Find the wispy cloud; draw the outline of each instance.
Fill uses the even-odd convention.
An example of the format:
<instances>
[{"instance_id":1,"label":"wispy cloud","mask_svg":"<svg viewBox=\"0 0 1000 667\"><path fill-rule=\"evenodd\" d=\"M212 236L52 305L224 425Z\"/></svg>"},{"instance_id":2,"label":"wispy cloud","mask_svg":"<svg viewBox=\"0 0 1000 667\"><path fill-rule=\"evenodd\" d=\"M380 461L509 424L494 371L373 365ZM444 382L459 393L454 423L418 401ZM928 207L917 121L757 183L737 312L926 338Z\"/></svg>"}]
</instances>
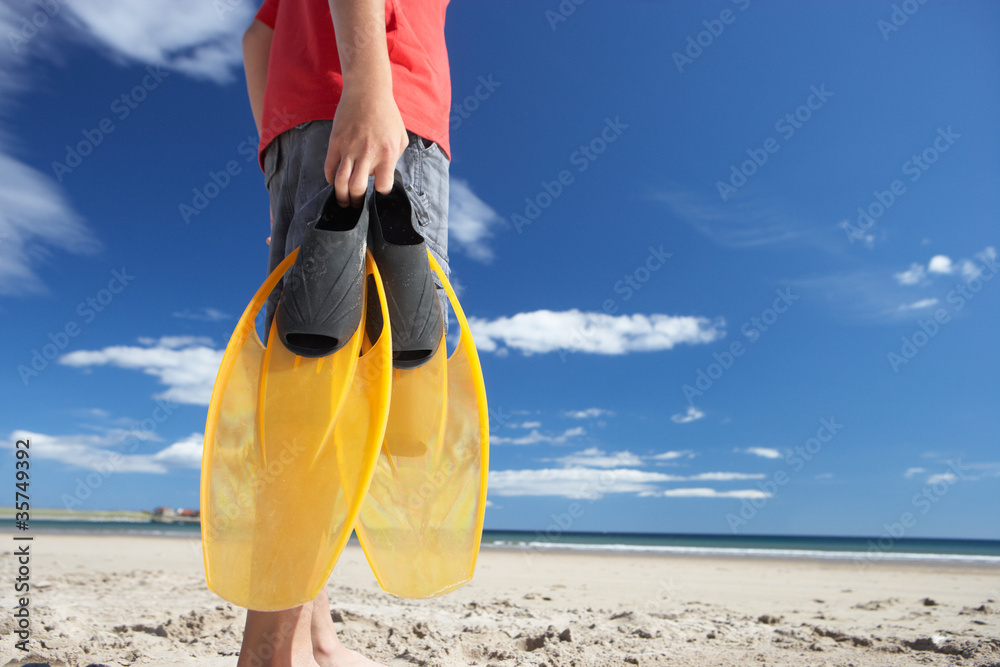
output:
<instances>
[{"instance_id":1,"label":"wispy cloud","mask_svg":"<svg viewBox=\"0 0 1000 667\"><path fill-rule=\"evenodd\" d=\"M203 0L144 0L140 8L130 0L75 0L66 5L78 29L77 37L93 46L114 60L161 66L193 77L222 82L229 82L242 62L241 35L251 21L256 8L251 2L207 2Z\"/></svg>"},{"instance_id":2,"label":"wispy cloud","mask_svg":"<svg viewBox=\"0 0 1000 667\"><path fill-rule=\"evenodd\" d=\"M696 454L690 450L680 450L678 451L669 451L654 455L651 458L656 461L673 461L686 458L688 459L696 457Z\"/></svg>"},{"instance_id":3,"label":"wispy cloud","mask_svg":"<svg viewBox=\"0 0 1000 667\"><path fill-rule=\"evenodd\" d=\"M629 469L578 468L491 471L489 477L489 493L499 496L560 496L573 499L598 499L607 494L648 492L656 490L655 483L671 481L672 477L661 473Z\"/></svg>"},{"instance_id":4,"label":"wispy cloud","mask_svg":"<svg viewBox=\"0 0 1000 667\"><path fill-rule=\"evenodd\" d=\"M221 321L231 318L228 314L222 312L214 308L207 307L197 310L187 309L183 311L174 312L172 316L176 318L212 322Z\"/></svg>"},{"instance_id":5,"label":"wispy cloud","mask_svg":"<svg viewBox=\"0 0 1000 667\"><path fill-rule=\"evenodd\" d=\"M898 308L902 310L918 310L928 308L937 305L940 301L936 298L920 299L912 303L902 305Z\"/></svg>"},{"instance_id":6,"label":"wispy cloud","mask_svg":"<svg viewBox=\"0 0 1000 667\"><path fill-rule=\"evenodd\" d=\"M670 418L676 423L683 424L698 420L704 417L705 413L692 405L688 407L686 413L682 414L675 414Z\"/></svg>"},{"instance_id":7,"label":"wispy cloud","mask_svg":"<svg viewBox=\"0 0 1000 667\"><path fill-rule=\"evenodd\" d=\"M996 262L997 252L993 246L988 246L981 251L974 254L974 258L963 258L955 260L946 255L940 254L932 256L927 263L926 267L922 264L917 262L911 263L910 268L894 275L898 283L902 285L919 285L924 286L932 284L930 278L937 276L944 276L959 275L968 282L980 276L982 269L980 264Z\"/></svg>"},{"instance_id":8,"label":"wispy cloud","mask_svg":"<svg viewBox=\"0 0 1000 667\"><path fill-rule=\"evenodd\" d=\"M569 410L563 412L563 416L575 419L585 419L614 416L615 412L608 410L594 407L581 410Z\"/></svg>"},{"instance_id":9,"label":"wispy cloud","mask_svg":"<svg viewBox=\"0 0 1000 667\"><path fill-rule=\"evenodd\" d=\"M679 344L693 344L710 343L724 336L724 321L721 317L711 321L706 317L662 315L664 314L611 316L601 313L574 310L558 312L545 310L524 313L492 320L470 318L469 325L479 349L485 352L502 352L509 348L518 350L525 354L539 354L557 351L564 351L611 355L668 350Z\"/></svg>"},{"instance_id":10,"label":"wispy cloud","mask_svg":"<svg viewBox=\"0 0 1000 667\"><path fill-rule=\"evenodd\" d=\"M450 241L458 246L459 250L475 260L486 263L492 261L494 254L488 244L496 227L503 224L503 218L492 208L475 195L467 181L452 177L450 181L449 212L448 228Z\"/></svg>"},{"instance_id":11,"label":"wispy cloud","mask_svg":"<svg viewBox=\"0 0 1000 667\"><path fill-rule=\"evenodd\" d=\"M533 430L527 435L519 437L513 437L491 436L490 439L491 444L527 445L542 444L564 444L570 439L584 435L586 432L583 427L576 427L566 430L562 433L557 435L547 435L540 433L537 429Z\"/></svg>"},{"instance_id":12,"label":"wispy cloud","mask_svg":"<svg viewBox=\"0 0 1000 667\"><path fill-rule=\"evenodd\" d=\"M713 241L726 247L741 248L759 247L791 242L801 242L807 240L807 234L803 225L780 213L776 206L758 201L734 201L723 203L675 185L661 189L650 194L650 199L666 205L674 215Z\"/></svg>"},{"instance_id":13,"label":"wispy cloud","mask_svg":"<svg viewBox=\"0 0 1000 667\"><path fill-rule=\"evenodd\" d=\"M598 448L589 448L570 455L554 459L566 467L610 468L638 466L643 465L642 458L628 451L615 452L609 454Z\"/></svg>"},{"instance_id":14,"label":"wispy cloud","mask_svg":"<svg viewBox=\"0 0 1000 667\"><path fill-rule=\"evenodd\" d=\"M203 0L147 0L139 5L129 0L95 0L53 1L47 4L22 0L10 0L0 5L0 34L4 40L0 53L0 112L6 111L12 97L32 89L27 66L37 58L60 64L65 42L82 42L118 62L161 66L198 78L229 82L242 62L240 37L256 10L251 2L214 3ZM0 124L0 294L21 296L46 292L40 270L60 252L91 255L101 248L95 236L73 209L55 180L15 158L10 136ZM31 20L38 14L48 17L43 26L32 25ZM32 29L30 33L21 31L25 20ZM46 11L45 6L57 8L52 12Z\"/></svg>"},{"instance_id":15,"label":"wispy cloud","mask_svg":"<svg viewBox=\"0 0 1000 667\"><path fill-rule=\"evenodd\" d=\"M205 337L167 336L158 339L143 338L139 341L144 347L128 346L113 346L93 351L81 350L72 352L60 358L60 363L79 368L109 365L142 372L157 377L167 389L155 397L186 404L208 405L216 374L224 352L210 347L211 341Z\"/></svg>"},{"instance_id":16,"label":"wispy cloud","mask_svg":"<svg viewBox=\"0 0 1000 667\"><path fill-rule=\"evenodd\" d=\"M921 467L911 467L906 470L904 474L904 478L910 478L916 475L921 474L926 472L926 469Z\"/></svg>"},{"instance_id":17,"label":"wispy cloud","mask_svg":"<svg viewBox=\"0 0 1000 667\"><path fill-rule=\"evenodd\" d=\"M760 473L717 472L709 472L705 473L700 473L686 478L687 481L731 481L740 480L763 479L767 475Z\"/></svg>"},{"instance_id":18,"label":"wispy cloud","mask_svg":"<svg viewBox=\"0 0 1000 667\"><path fill-rule=\"evenodd\" d=\"M773 459L777 459L782 457L781 452L776 449L760 447L750 447L743 450L742 451L748 454L764 458Z\"/></svg>"},{"instance_id":19,"label":"wispy cloud","mask_svg":"<svg viewBox=\"0 0 1000 667\"><path fill-rule=\"evenodd\" d=\"M740 490L720 491L710 488L677 488L665 490L640 493L640 495L647 497L688 498L768 498L773 494L755 489L746 489Z\"/></svg>"},{"instance_id":20,"label":"wispy cloud","mask_svg":"<svg viewBox=\"0 0 1000 667\"><path fill-rule=\"evenodd\" d=\"M922 264L912 263L909 269L895 274L894 276L898 283L902 285L916 285L923 281L926 275L926 270Z\"/></svg>"},{"instance_id":21,"label":"wispy cloud","mask_svg":"<svg viewBox=\"0 0 1000 667\"><path fill-rule=\"evenodd\" d=\"M51 178L4 153L0 145L0 294L21 296L46 292L46 288L39 273L40 269L54 260L53 249L74 254L93 254L101 247L92 233L72 208L60 189Z\"/></svg>"}]
</instances>

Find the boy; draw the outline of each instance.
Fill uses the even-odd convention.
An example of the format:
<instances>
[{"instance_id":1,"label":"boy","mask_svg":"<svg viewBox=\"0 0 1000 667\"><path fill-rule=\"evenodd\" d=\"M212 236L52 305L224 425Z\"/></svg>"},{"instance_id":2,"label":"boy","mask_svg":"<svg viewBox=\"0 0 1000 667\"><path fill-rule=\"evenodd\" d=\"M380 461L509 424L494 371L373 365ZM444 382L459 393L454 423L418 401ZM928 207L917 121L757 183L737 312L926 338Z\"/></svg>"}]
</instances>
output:
<instances>
[{"instance_id":1,"label":"boy","mask_svg":"<svg viewBox=\"0 0 1000 667\"><path fill-rule=\"evenodd\" d=\"M260 159L271 201L270 273L295 246L291 243L302 238L301 226L317 213L331 188L341 206L361 206L373 187L383 194L391 191L395 169L399 170L428 247L447 274L447 241L450 75L444 38L445 0L265 0L242 41L250 105L260 137ZM249 611L238 667L346 667L378 664L343 646L337 639L325 588L313 603L280 612ZM267 323L274 314L277 291L267 305Z\"/></svg>"}]
</instances>

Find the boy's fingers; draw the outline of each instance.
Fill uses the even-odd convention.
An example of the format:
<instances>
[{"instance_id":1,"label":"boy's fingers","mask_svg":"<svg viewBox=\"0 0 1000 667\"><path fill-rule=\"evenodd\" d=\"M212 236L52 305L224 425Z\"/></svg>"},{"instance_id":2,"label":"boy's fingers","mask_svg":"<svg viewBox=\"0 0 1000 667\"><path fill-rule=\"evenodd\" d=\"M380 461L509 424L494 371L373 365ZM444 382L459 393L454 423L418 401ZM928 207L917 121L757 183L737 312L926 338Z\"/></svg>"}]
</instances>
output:
<instances>
[{"instance_id":1,"label":"boy's fingers","mask_svg":"<svg viewBox=\"0 0 1000 667\"><path fill-rule=\"evenodd\" d=\"M324 172L326 180L329 184L334 184L337 171L341 162L341 152L331 145L330 144L324 165Z\"/></svg>"},{"instance_id":2,"label":"boy's fingers","mask_svg":"<svg viewBox=\"0 0 1000 667\"><path fill-rule=\"evenodd\" d=\"M376 191L383 194L389 194L392 189L394 181L394 165L382 161L376 168L375 175L375 181L374 186Z\"/></svg>"},{"instance_id":3,"label":"boy's fingers","mask_svg":"<svg viewBox=\"0 0 1000 667\"><path fill-rule=\"evenodd\" d=\"M370 163L367 159L363 158L353 166L351 177L349 183L349 193L351 206L360 207L363 205L367 189L369 175L371 172L371 167Z\"/></svg>"},{"instance_id":4,"label":"boy's fingers","mask_svg":"<svg viewBox=\"0 0 1000 667\"><path fill-rule=\"evenodd\" d=\"M352 172L352 164L350 158L345 157L340 161L339 165L336 169L333 182L336 200L341 207L346 207L350 205L349 183Z\"/></svg>"}]
</instances>

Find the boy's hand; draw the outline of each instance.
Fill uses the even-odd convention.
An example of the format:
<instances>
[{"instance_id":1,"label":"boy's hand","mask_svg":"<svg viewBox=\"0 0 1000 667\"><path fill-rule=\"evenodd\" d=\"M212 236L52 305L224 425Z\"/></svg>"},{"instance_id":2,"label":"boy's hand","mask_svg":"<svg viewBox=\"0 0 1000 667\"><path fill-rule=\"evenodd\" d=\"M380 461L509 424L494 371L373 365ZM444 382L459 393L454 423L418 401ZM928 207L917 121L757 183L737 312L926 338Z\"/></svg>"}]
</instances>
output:
<instances>
[{"instance_id":1,"label":"boy's hand","mask_svg":"<svg viewBox=\"0 0 1000 667\"><path fill-rule=\"evenodd\" d=\"M396 163L408 144L407 132L392 95L391 82L386 86L345 86L334 117L325 165L326 180L334 185L335 195L341 206L362 207L370 174L375 174L375 190L384 193L391 192Z\"/></svg>"}]
</instances>

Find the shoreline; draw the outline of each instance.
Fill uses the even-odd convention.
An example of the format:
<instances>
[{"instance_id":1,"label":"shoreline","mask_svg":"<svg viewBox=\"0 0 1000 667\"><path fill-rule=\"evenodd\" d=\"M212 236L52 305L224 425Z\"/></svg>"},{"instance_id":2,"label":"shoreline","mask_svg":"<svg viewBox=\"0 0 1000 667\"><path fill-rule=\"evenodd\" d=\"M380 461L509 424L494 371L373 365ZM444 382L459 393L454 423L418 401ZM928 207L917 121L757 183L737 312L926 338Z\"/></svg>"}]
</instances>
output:
<instances>
[{"instance_id":1,"label":"shoreline","mask_svg":"<svg viewBox=\"0 0 1000 667\"><path fill-rule=\"evenodd\" d=\"M874 563L862 570L846 561L634 554L525 552L521 550L483 549L474 580L450 594L430 600L405 600L381 592L359 547L348 544L328 584L333 618L344 643L391 667L417 664L514 667L543 664L675 666L688 667L765 662L773 667L852 663L855 667L951 666L959 655L973 660L965 664L994 664L1000 657L1000 585L995 568L935 563ZM234 667L246 612L222 600L206 587L199 537L166 541L154 535L47 535L32 542L31 599L33 654L20 656L15 665L33 660L82 667L92 663L178 667L196 662L211 667ZM12 541L0 547L0 578L12 582L15 570ZM12 632L11 616L0 617L0 635Z\"/></svg>"},{"instance_id":2,"label":"shoreline","mask_svg":"<svg viewBox=\"0 0 1000 667\"><path fill-rule=\"evenodd\" d=\"M892 553L884 552L873 558L867 552L827 550L705 547L571 543L549 543L539 547L537 542L499 544L484 542L480 550L528 554L583 555L661 558L701 558L735 560L751 560L796 562L803 561L819 563L836 562L852 564L860 570L859 559L867 567L881 564L927 566L934 565L991 569L1000 568L1000 556L969 554L914 552L901 551ZM63 530L46 527L32 530L28 534L34 535L108 538L119 537L160 539L165 538L200 540L200 535L188 529L95 532L84 530ZM112 521L116 526L125 523L139 523L144 526L185 525L180 523ZM0 536L26 534L10 530L8 526L0 526ZM347 545L358 547L357 537L352 535Z\"/></svg>"}]
</instances>

